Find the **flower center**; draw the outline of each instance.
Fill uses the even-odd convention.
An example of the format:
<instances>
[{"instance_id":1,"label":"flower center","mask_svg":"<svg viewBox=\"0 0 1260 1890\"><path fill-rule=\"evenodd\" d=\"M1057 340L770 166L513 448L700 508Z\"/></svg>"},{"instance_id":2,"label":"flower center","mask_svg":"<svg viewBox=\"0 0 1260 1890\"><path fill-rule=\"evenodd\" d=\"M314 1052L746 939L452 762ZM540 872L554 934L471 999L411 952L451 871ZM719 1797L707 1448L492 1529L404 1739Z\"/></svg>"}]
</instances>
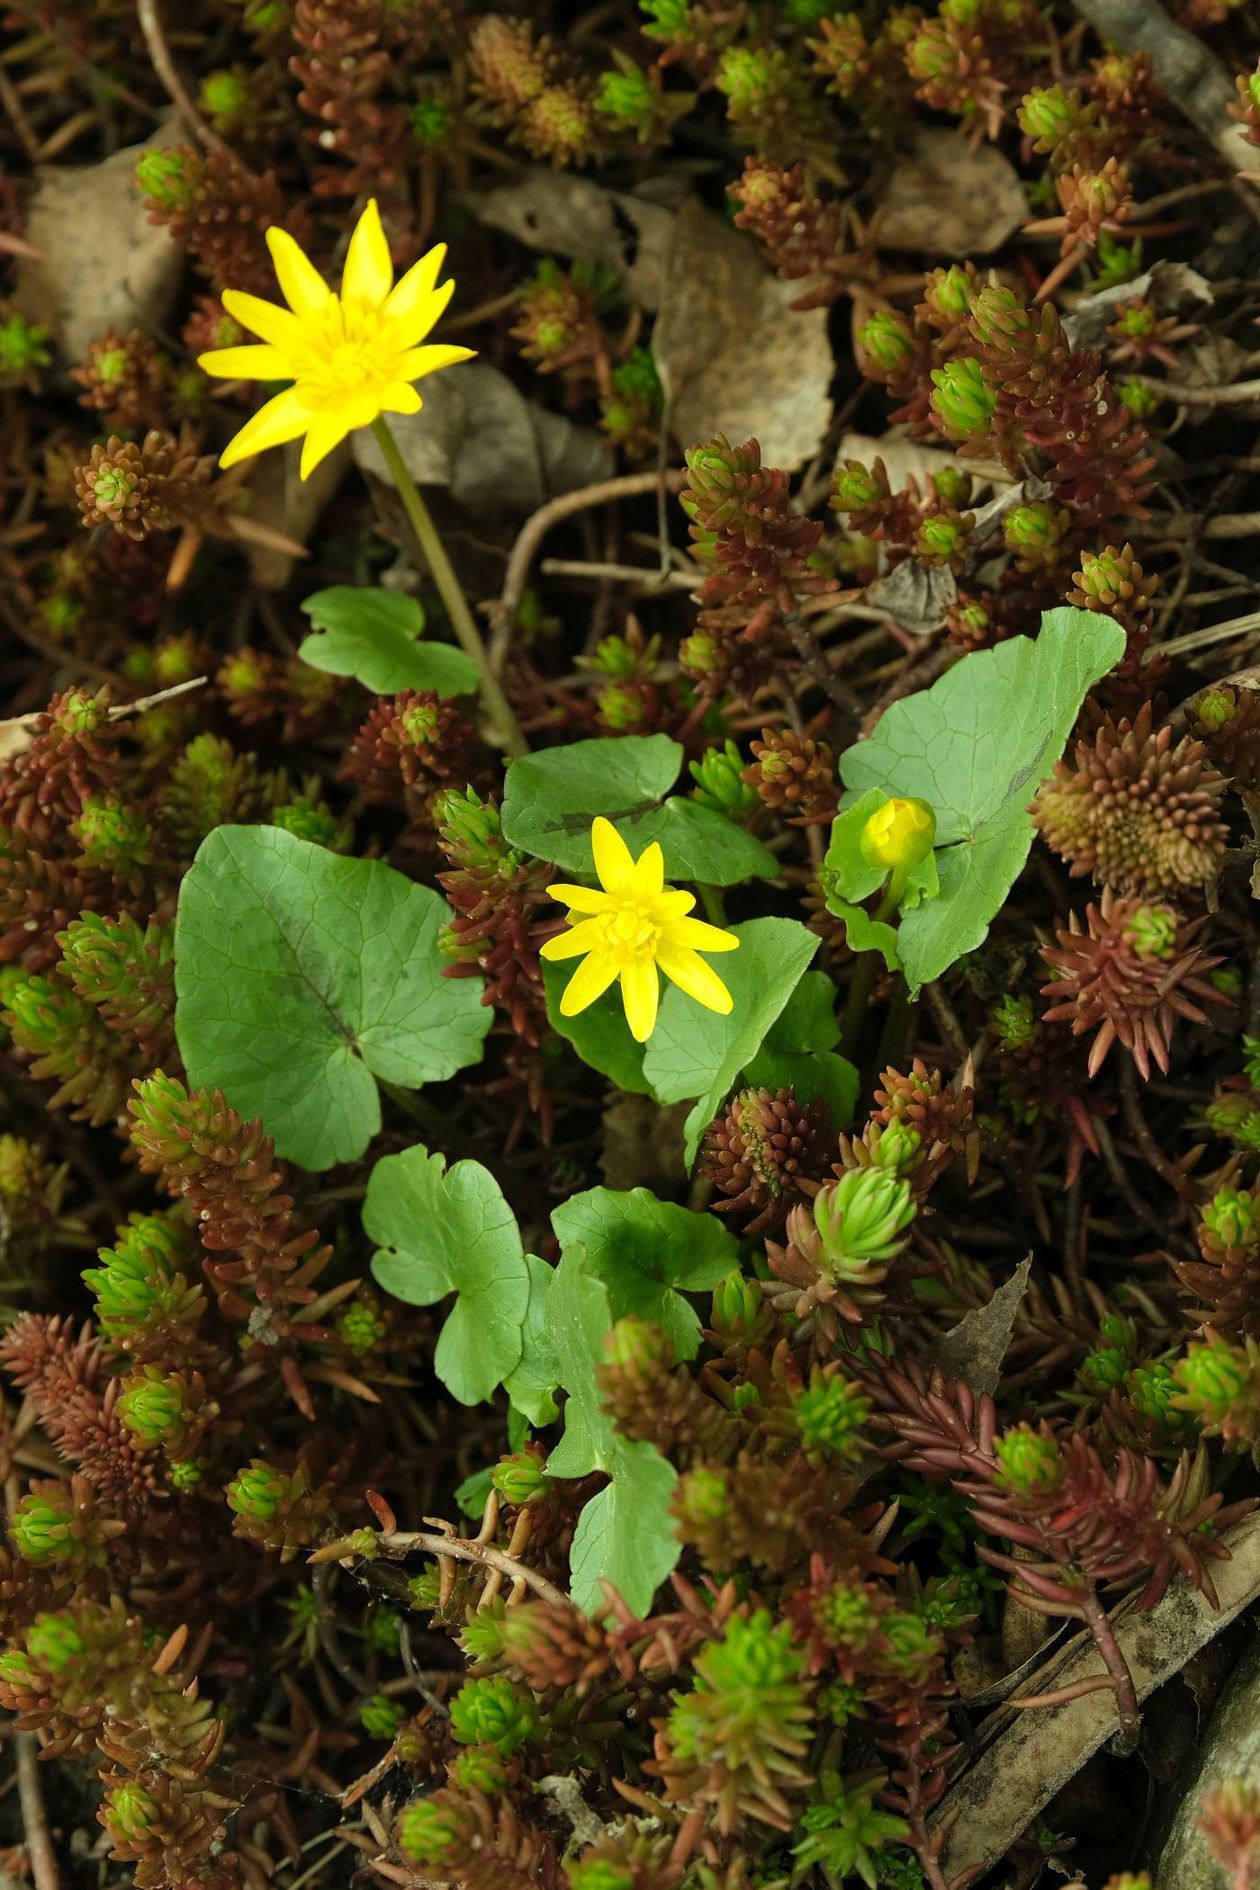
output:
<instances>
[{"instance_id":1,"label":"flower center","mask_svg":"<svg viewBox=\"0 0 1260 1890\"><path fill-rule=\"evenodd\" d=\"M647 905L628 901L617 908L607 919L605 929L605 948L619 965L624 966L655 955L660 936L660 928Z\"/></svg>"},{"instance_id":2,"label":"flower center","mask_svg":"<svg viewBox=\"0 0 1260 1890\"><path fill-rule=\"evenodd\" d=\"M375 390L400 377L400 350L393 325L376 309L342 301L334 295L322 313L319 333L311 339L298 364L298 385L306 395L335 396L367 388Z\"/></svg>"}]
</instances>

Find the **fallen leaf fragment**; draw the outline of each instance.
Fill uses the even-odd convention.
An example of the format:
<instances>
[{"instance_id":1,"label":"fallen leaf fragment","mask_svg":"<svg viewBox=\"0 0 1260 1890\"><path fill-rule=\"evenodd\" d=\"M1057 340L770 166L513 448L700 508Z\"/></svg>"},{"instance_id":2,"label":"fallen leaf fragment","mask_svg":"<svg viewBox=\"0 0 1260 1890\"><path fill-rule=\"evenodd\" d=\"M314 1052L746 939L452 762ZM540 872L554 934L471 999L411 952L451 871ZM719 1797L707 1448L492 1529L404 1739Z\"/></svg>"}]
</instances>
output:
<instances>
[{"instance_id":1,"label":"fallen leaf fragment","mask_svg":"<svg viewBox=\"0 0 1260 1890\"><path fill-rule=\"evenodd\" d=\"M990 144L972 148L962 132L932 127L918 133L911 153L896 164L874 217L872 234L878 248L914 251L955 261L971 256L986 256L1000 247L1028 215L1027 199L1017 173L1004 155Z\"/></svg>"},{"instance_id":2,"label":"fallen leaf fragment","mask_svg":"<svg viewBox=\"0 0 1260 1890\"><path fill-rule=\"evenodd\" d=\"M1012 1705L994 1714L979 1734L985 1747L942 1799L936 1821L955 1819L944 1847L943 1863L950 1878L967 1871L982 1872L997 1863L1048 1802L1116 1730L1115 1698L1108 1687L1058 1706L1021 1711ZM1111 1616L1117 1638L1131 1671L1140 1701L1178 1670L1260 1595L1260 1515L1252 1515L1227 1537L1233 1559L1213 1566L1220 1607L1216 1609L1180 1575L1149 1614L1138 1614L1126 1603ZM1031 1697L1101 1675L1102 1664L1089 1636L1077 1634L1032 1676L1020 1694Z\"/></svg>"},{"instance_id":3,"label":"fallen leaf fragment","mask_svg":"<svg viewBox=\"0 0 1260 1890\"><path fill-rule=\"evenodd\" d=\"M753 243L694 201L686 203L676 216L665 288L653 335L653 354L668 398L668 425L684 448L723 432L735 443L757 438L765 465L793 472L818 453L832 414L829 390L834 370L826 309L796 310L790 306L799 295L799 284L781 281L766 270Z\"/></svg>"}]
</instances>

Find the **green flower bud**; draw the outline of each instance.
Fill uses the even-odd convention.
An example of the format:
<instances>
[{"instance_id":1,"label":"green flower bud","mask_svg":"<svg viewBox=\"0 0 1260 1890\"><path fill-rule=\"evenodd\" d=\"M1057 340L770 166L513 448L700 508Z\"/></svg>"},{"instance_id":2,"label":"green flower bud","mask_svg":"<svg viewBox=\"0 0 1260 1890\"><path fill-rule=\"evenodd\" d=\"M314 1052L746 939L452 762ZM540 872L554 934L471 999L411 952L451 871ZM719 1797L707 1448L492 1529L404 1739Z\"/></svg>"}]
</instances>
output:
<instances>
[{"instance_id":1,"label":"green flower bud","mask_svg":"<svg viewBox=\"0 0 1260 1890\"><path fill-rule=\"evenodd\" d=\"M132 1843L142 1842L161 1818L161 1808L153 1796L134 1780L127 1780L106 1793L104 1803L106 1828L117 1838Z\"/></svg>"},{"instance_id":2,"label":"green flower bud","mask_svg":"<svg viewBox=\"0 0 1260 1890\"><path fill-rule=\"evenodd\" d=\"M1247 1354L1240 1348L1220 1340L1192 1346L1172 1370L1182 1394L1177 1403L1193 1412L1201 1421L1217 1424L1228 1418L1247 1392L1251 1375Z\"/></svg>"},{"instance_id":3,"label":"green flower bud","mask_svg":"<svg viewBox=\"0 0 1260 1890\"><path fill-rule=\"evenodd\" d=\"M890 870L913 868L926 859L935 844L936 820L932 808L924 801L912 798L890 798L866 820L859 839L862 856L872 866L879 865Z\"/></svg>"},{"instance_id":4,"label":"green flower bud","mask_svg":"<svg viewBox=\"0 0 1260 1890\"><path fill-rule=\"evenodd\" d=\"M504 1652L504 1605L500 1604L472 1610L469 1614L458 1636L461 1648L471 1663L501 1662Z\"/></svg>"},{"instance_id":5,"label":"green flower bud","mask_svg":"<svg viewBox=\"0 0 1260 1890\"><path fill-rule=\"evenodd\" d=\"M969 310L974 286L966 271L957 265L932 271L925 280L925 300L933 311L954 320L962 318Z\"/></svg>"},{"instance_id":6,"label":"green flower bud","mask_svg":"<svg viewBox=\"0 0 1260 1890\"><path fill-rule=\"evenodd\" d=\"M923 520L915 533L915 551L925 562L946 563L958 556L966 541L966 533L961 521L937 515Z\"/></svg>"},{"instance_id":7,"label":"green flower bud","mask_svg":"<svg viewBox=\"0 0 1260 1890\"><path fill-rule=\"evenodd\" d=\"M0 1683L18 1691L39 1690L40 1677L25 1651L10 1648L0 1655Z\"/></svg>"},{"instance_id":8,"label":"green flower bud","mask_svg":"<svg viewBox=\"0 0 1260 1890\"><path fill-rule=\"evenodd\" d=\"M1110 331L1115 338L1145 338L1154 332L1158 319L1154 307L1143 299L1139 299L1118 312Z\"/></svg>"},{"instance_id":9,"label":"green flower bud","mask_svg":"<svg viewBox=\"0 0 1260 1890\"><path fill-rule=\"evenodd\" d=\"M993 1029L1002 1047L1014 1050L1023 1048L1035 1037L1037 1026L1032 997L1007 994L998 1004L991 1019Z\"/></svg>"},{"instance_id":10,"label":"green flower bud","mask_svg":"<svg viewBox=\"0 0 1260 1890\"><path fill-rule=\"evenodd\" d=\"M1052 1490L1060 1480L1062 1468L1059 1446L1053 1437L1022 1424L1005 1433L995 1441L994 1451L999 1466L995 1481L1000 1488L1024 1495Z\"/></svg>"},{"instance_id":11,"label":"green flower bud","mask_svg":"<svg viewBox=\"0 0 1260 1890\"><path fill-rule=\"evenodd\" d=\"M594 1857L589 1862L578 1861L567 1866L568 1890L635 1890L636 1874L629 1866L611 1859Z\"/></svg>"},{"instance_id":12,"label":"green flower bud","mask_svg":"<svg viewBox=\"0 0 1260 1890\"><path fill-rule=\"evenodd\" d=\"M13 313L0 322L0 383L19 384L50 364L52 357L50 349L51 331L45 327L30 323L21 314Z\"/></svg>"},{"instance_id":13,"label":"green flower bud","mask_svg":"<svg viewBox=\"0 0 1260 1890\"><path fill-rule=\"evenodd\" d=\"M226 1498L229 1506L234 1512L256 1521L270 1520L289 1497L291 1478L261 1460L256 1459L235 1477L227 1487Z\"/></svg>"},{"instance_id":14,"label":"green flower bud","mask_svg":"<svg viewBox=\"0 0 1260 1890\"><path fill-rule=\"evenodd\" d=\"M169 210L185 208L192 202L199 167L186 149L175 148L149 149L141 153L135 168L135 179L140 191L155 204Z\"/></svg>"},{"instance_id":15,"label":"green flower bud","mask_svg":"<svg viewBox=\"0 0 1260 1890\"><path fill-rule=\"evenodd\" d=\"M178 1375L145 1376L129 1384L119 1397L118 1410L123 1421L145 1445L156 1446L180 1431L185 1413L183 1385Z\"/></svg>"},{"instance_id":16,"label":"green flower bud","mask_svg":"<svg viewBox=\"0 0 1260 1890\"><path fill-rule=\"evenodd\" d=\"M397 1836L400 1849L408 1860L419 1865L439 1865L456 1841L459 1833L458 1816L451 1805L432 1799L423 1799L406 1806L398 1819Z\"/></svg>"},{"instance_id":17,"label":"green flower bud","mask_svg":"<svg viewBox=\"0 0 1260 1890\"><path fill-rule=\"evenodd\" d=\"M1046 561L1052 558L1063 534L1068 518L1066 510L1058 512L1046 504L1035 503L1015 506L1006 515L1003 522L1004 539L1008 549L1025 557Z\"/></svg>"},{"instance_id":18,"label":"green flower bud","mask_svg":"<svg viewBox=\"0 0 1260 1890\"><path fill-rule=\"evenodd\" d=\"M816 1367L807 1386L792 1399L790 1411L805 1450L843 1457L855 1456L861 1442L860 1431L869 1413L869 1401L857 1386L837 1377L828 1378Z\"/></svg>"},{"instance_id":19,"label":"green flower bud","mask_svg":"<svg viewBox=\"0 0 1260 1890\"><path fill-rule=\"evenodd\" d=\"M378 1693L366 1699L359 1711L360 1725L370 1738L392 1742L406 1716L404 1708L388 1696Z\"/></svg>"},{"instance_id":20,"label":"green flower bud","mask_svg":"<svg viewBox=\"0 0 1260 1890\"><path fill-rule=\"evenodd\" d=\"M723 1334L733 1338L749 1331L756 1325L764 1302L755 1282L736 1270L726 1275L714 1289L712 1300L712 1324Z\"/></svg>"},{"instance_id":21,"label":"green flower bud","mask_svg":"<svg viewBox=\"0 0 1260 1890\"><path fill-rule=\"evenodd\" d=\"M940 1656L942 1644L939 1632L918 1613L900 1611L884 1617L880 1623L881 1633L887 1644L878 1663L887 1671L907 1680L924 1678Z\"/></svg>"},{"instance_id":22,"label":"green flower bud","mask_svg":"<svg viewBox=\"0 0 1260 1890\"><path fill-rule=\"evenodd\" d=\"M357 1357L363 1357L382 1341L388 1329L384 1316L380 1309L368 1301L354 1301L341 1313L336 1325L337 1337Z\"/></svg>"},{"instance_id":23,"label":"green flower bud","mask_svg":"<svg viewBox=\"0 0 1260 1890\"><path fill-rule=\"evenodd\" d=\"M716 81L717 88L727 97L730 118L737 123L759 116L775 106L790 91L791 67L786 51L778 47L756 47L735 45L727 48L720 57Z\"/></svg>"},{"instance_id":24,"label":"green flower bud","mask_svg":"<svg viewBox=\"0 0 1260 1890\"><path fill-rule=\"evenodd\" d=\"M1082 96L1077 90L1070 91L1060 83L1046 88L1034 88L1024 96L1016 115L1021 129L1037 142L1037 148L1043 152L1050 151L1077 127L1081 116Z\"/></svg>"},{"instance_id":25,"label":"green flower bud","mask_svg":"<svg viewBox=\"0 0 1260 1890\"><path fill-rule=\"evenodd\" d=\"M743 780L744 759L734 741L727 739L722 747L708 748L699 761L690 763L689 770L697 785L693 792L693 800L736 821L750 817L760 806L757 791Z\"/></svg>"},{"instance_id":26,"label":"green flower bud","mask_svg":"<svg viewBox=\"0 0 1260 1890\"><path fill-rule=\"evenodd\" d=\"M531 1452L521 1451L503 1460L492 1468L490 1479L492 1486L505 1501L516 1507L522 1507L543 1494L550 1488L551 1480L546 1476L541 1459Z\"/></svg>"},{"instance_id":27,"label":"green flower bud","mask_svg":"<svg viewBox=\"0 0 1260 1890\"><path fill-rule=\"evenodd\" d=\"M1210 688L1194 700L1190 707L1190 715L1198 727L1208 732L1216 732L1228 725L1234 718L1237 707L1237 700L1232 690L1224 688Z\"/></svg>"},{"instance_id":28,"label":"green flower bud","mask_svg":"<svg viewBox=\"0 0 1260 1890\"><path fill-rule=\"evenodd\" d=\"M1158 410L1161 398L1156 389L1134 376L1127 376L1115 384L1115 392L1125 408L1139 420L1148 419Z\"/></svg>"},{"instance_id":29,"label":"green flower bud","mask_svg":"<svg viewBox=\"0 0 1260 1890\"><path fill-rule=\"evenodd\" d=\"M1175 1427L1181 1420L1173 1405L1178 1389L1177 1381L1171 1368L1166 1363L1156 1362L1151 1364L1137 1367L1130 1372L1126 1387L1128 1397L1136 1413L1148 1423L1164 1428Z\"/></svg>"},{"instance_id":30,"label":"green flower bud","mask_svg":"<svg viewBox=\"0 0 1260 1890\"><path fill-rule=\"evenodd\" d=\"M878 1168L853 1169L820 1190L813 1204L813 1219L821 1244L821 1261L835 1279L860 1280L876 1268L888 1265L905 1244L903 1234L915 1217L916 1205L908 1182Z\"/></svg>"},{"instance_id":31,"label":"green flower bud","mask_svg":"<svg viewBox=\"0 0 1260 1890\"><path fill-rule=\"evenodd\" d=\"M657 117L660 94L653 85L647 71L629 62L615 70L607 70L601 74L596 99L596 109L611 120L619 128L629 131L651 128Z\"/></svg>"},{"instance_id":32,"label":"green flower bud","mask_svg":"<svg viewBox=\"0 0 1260 1890\"><path fill-rule=\"evenodd\" d=\"M210 73L203 79L199 94L199 102L205 115L218 130L227 131L239 126L249 113L251 98L248 80L240 71L225 69Z\"/></svg>"},{"instance_id":33,"label":"green flower bud","mask_svg":"<svg viewBox=\"0 0 1260 1890\"><path fill-rule=\"evenodd\" d=\"M922 1152L922 1136L917 1130L902 1121L894 1120L887 1127L875 1126L867 1131L864 1140L873 1157L872 1167L903 1176L913 1171L918 1165Z\"/></svg>"},{"instance_id":34,"label":"green flower bud","mask_svg":"<svg viewBox=\"0 0 1260 1890\"><path fill-rule=\"evenodd\" d=\"M696 632L681 641L679 652L680 662L685 672L694 677L710 676L722 667L722 659L715 639L708 633Z\"/></svg>"},{"instance_id":35,"label":"green flower bud","mask_svg":"<svg viewBox=\"0 0 1260 1890\"><path fill-rule=\"evenodd\" d=\"M612 1366L637 1370L651 1369L661 1359L666 1349L666 1342L660 1325L634 1315L626 1315L616 1321L604 1337L603 1348L605 1361Z\"/></svg>"},{"instance_id":36,"label":"green flower bud","mask_svg":"<svg viewBox=\"0 0 1260 1890\"><path fill-rule=\"evenodd\" d=\"M450 145L456 131L456 120L452 99L440 90L431 89L417 99L411 110L409 120L411 135L422 149L428 152L438 152Z\"/></svg>"},{"instance_id":37,"label":"green flower bud","mask_svg":"<svg viewBox=\"0 0 1260 1890\"><path fill-rule=\"evenodd\" d=\"M989 386L981 362L969 356L946 363L943 367L930 371L934 389L930 403L950 437L965 439L978 437L988 432L996 406L996 392Z\"/></svg>"},{"instance_id":38,"label":"green flower bud","mask_svg":"<svg viewBox=\"0 0 1260 1890\"><path fill-rule=\"evenodd\" d=\"M871 1595L856 1579L837 1581L814 1602L813 1620L818 1632L828 1645L839 1648L858 1649L867 1646L879 1628L879 1617Z\"/></svg>"},{"instance_id":39,"label":"green flower bud","mask_svg":"<svg viewBox=\"0 0 1260 1890\"><path fill-rule=\"evenodd\" d=\"M860 461L848 460L835 471L831 504L834 509L841 512L852 512L866 510L878 504L884 495L883 486L874 472Z\"/></svg>"},{"instance_id":40,"label":"green flower bud","mask_svg":"<svg viewBox=\"0 0 1260 1890\"><path fill-rule=\"evenodd\" d=\"M466 1749L447 1765L450 1785L467 1790L478 1791L489 1796L504 1791L508 1783L508 1772L504 1760L493 1746L477 1745Z\"/></svg>"},{"instance_id":41,"label":"green flower bud","mask_svg":"<svg viewBox=\"0 0 1260 1890\"><path fill-rule=\"evenodd\" d=\"M181 1459L169 1463L169 1475L172 1488L178 1492L192 1491L200 1486L203 1474L201 1465L196 1459Z\"/></svg>"},{"instance_id":42,"label":"green flower bud","mask_svg":"<svg viewBox=\"0 0 1260 1890\"><path fill-rule=\"evenodd\" d=\"M1202 1225L1225 1247L1233 1249L1249 1249L1260 1247L1260 1198L1253 1192L1227 1188L1219 1191L1201 1210Z\"/></svg>"},{"instance_id":43,"label":"green flower bud","mask_svg":"<svg viewBox=\"0 0 1260 1890\"><path fill-rule=\"evenodd\" d=\"M520 857L511 852L504 840L498 809L482 801L472 787L463 790L449 788L437 793L433 803L433 818L444 850L455 866L485 870L501 866L511 871Z\"/></svg>"},{"instance_id":44,"label":"green flower bud","mask_svg":"<svg viewBox=\"0 0 1260 1890\"><path fill-rule=\"evenodd\" d=\"M724 1470L706 1466L698 1466L684 1473L679 1481L674 1501L675 1511L683 1528L690 1533L720 1522L730 1513L731 1496L728 1478Z\"/></svg>"},{"instance_id":45,"label":"green flower bud","mask_svg":"<svg viewBox=\"0 0 1260 1890\"><path fill-rule=\"evenodd\" d=\"M107 871L111 868L149 864L153 856L153 835L143 816L115 794L102 797L88 796L84 798L79 815L71 822L71 831L79 842L86 860Z\"/></svg>"},{"instance_id":46,"label":"green flower bud","mask_svg":"<svg viewBox=\"0 0 1260 1890\"><path fill-rule=\"evenodd\" d=\"M907 319L895 310L880 310L870 317L857 332L857 343L861 364L866 372L877 378L889 378L913 361L916 352L913 331Z\"/></svg>"},{"instance_id":47,"label":"green flower bud","mask_svg":"<svg viewBox=\"0 0 1260 1890\"><path fill-rule=\"evenodd\" d=\"M35 1564L67 1562L77 1555L80 1547L74 1532L74 1511L70 1505L31 1491L20 1500L9 1522L10 1534L20 1554L27 1561Z\"/></svg>"},{"instance_id":48,"label":"green flower bud","mask_svg":"<svg viewBox=\"0 0 1260 1890\"><path fill-rule=\"evenodd\" d=\"M45 1613L36 1617L26 1634L26 1651L32 1660L49 1672L59 1674L86 1652L85 1642L75 1621L66 1614Z\"/></svg>"},{"instance_id":49,"label":"green flower bud","mask_svg":"<svg viewBox=\"0 0 1260 1890\"><path fill-rule=\"evenodd\" d=\"M1125 943L1140 957L1164 960L1171 958L1176 948L1178 929L1177 915L1170 906L1150 904L1137 907L1124 930Z\"/></svg>"},{"instance_id":50,"label":"green flower bud","mask_svg":"<svg viewBox=\"0 0 1260 1890\"><path fill-rule=\"evenodd\" d=\"M941 468L932 475L932 487L935 492L947 505L960 505L969 492L970 482L968 474L958 465L950 464Z\"/></svg>"},{"instance_id":51,"label":"green flower bud","mask_svg":"<svg viewBox=\"0 0 1260 1890\"><path fill-rule=\"evenodd\" d=\"M537 1703L531 1693L515 1685L503 1673L466 1681L450 1703L451 1734L460 1745L490 1744L504 1757L509 1757L523 1744L536 1738L541 1727Z\"/></svg>"}]
</instances>

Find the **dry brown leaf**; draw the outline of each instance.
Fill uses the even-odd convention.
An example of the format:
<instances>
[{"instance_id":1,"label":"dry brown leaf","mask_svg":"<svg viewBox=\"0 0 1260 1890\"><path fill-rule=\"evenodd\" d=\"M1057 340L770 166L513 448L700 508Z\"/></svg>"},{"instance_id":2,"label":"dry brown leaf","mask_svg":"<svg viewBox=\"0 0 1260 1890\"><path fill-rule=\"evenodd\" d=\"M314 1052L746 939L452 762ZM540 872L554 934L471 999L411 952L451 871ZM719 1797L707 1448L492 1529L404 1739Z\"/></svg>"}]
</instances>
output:
<instances>
[{"instance_id":1,"label":"dry brown leaf","mask_svg":"<svg viewBox=\"0 0 1260 1890\"><path fill-rule=\"evenodd\" d=\"M587 180L539 167L489 191L465 193L464 201L477 219L536 250L609 267L622 280L628 299L645 309L656 309L661 298L665 266L673 229L673 213L659 204L632 195L607 190Z\"/></svg>"},{"instance_id":2,"label":"dry brown leaf","mask_svg":"<svg viewBox=\"0 0 1260 1890\"><path fill-rule=\"evenodd\" d=\"M165 321L177 292L184 254L167 229L148 222L144 199L133 180L136 162L143 151L180 142L181 122L173 114L143 143L120 150L97 165L42 168L30 201L25 234L36 254L19 260L12 303L20 314L51 329L60 354L71 363L83 360L90 342L105 330L160 326Z\"/></svg>"},{"instance_id":3,"label":"dry brown leaf","mask_svg":"<svg viewBox=\"0 0 1260 1890\"><path fill-rule=\"evenodd\" d=\"M475 363L427 382L423 410L418 416L394 416L390 424L408 469L420 485L447 488L459 506L499 517L525 517L555 496L610 477L614 463L612 451L594 432L531 403L504 374L485 364ZM363 429L353 439L354 458L359 465L386 484L392 483L374 435Z\"/></svg>"},{"instance_id":4,"label":"dry brown leaf","mask_svg":"<svg viewBox=\"0 0 1260 1890\"><path fill-rule=\"evenodd\" d=\"M830 384L834 370L826 310L794 311L790 305L799 293L799 284L782 282L766 271L753 244L695 201L685 204L677 215L664 292L653 336L653 352L667 396L669 426L684 448L720 432L738 444L753 436L760 442L763 464L793 472L818 452L831 417Z\"/></svg>"},{"instance_id":5,"label":"dry brown leaf","mask_svg":"<svg viewBox=\"0 0 1260 1890\"><path fill-rule=\"evenodd\" d=\"M926 637L942 627L958 596L957 582L948 567L924 567L909 559L872 581L863 594L863 603L884 611L910 636Z\"/></svg>"},{"instance_id":6,"label":"dry brown leaf","mask_svg":"<svg viewBox=\"0 0 1260 1890\"><path fill-rule=\"evenodd\" d=\"M979 1734L983 1749L941 1800L936 1821L955 1819L944 1846L943 1861L948 1876L987 1869L997 1863L1055 1794L1116 1731L1116 1707L1108 1687L1056 1707L998 1710ZM1260 1595L1260 1515L1251 1516L1227 1537L1233 1559L1212 1565L1220 1606L1217 1610L1179 1574L1150 1613L1138 1614L1128 1605L1112 1615L1116 1635L1132 1674L1139 1699L1144 1699ZM1032 1697L1102 1674L1102 1664L1088 1635L1077 1634L1034 1674L1019 1694Z\"/></svg>"},{"instance_id":7,"label":"dry brown leaf","mask_svg":"<svg viewBox=\"0 0 1260 1890\"><path fill-rule=\"evenodd\" d=\"M1148 270L1128 282L1080 298L1064 320L1064 332L1071 346L1078 349L1098 346L1102 343L1118 309L1138 298L1149 301L1158 315L1192 319L1214 303L1214 296L1210 285L1200 273L1182 262L1159 261Z\"/></svg>"},{"instance_id":8,"label":"dry brown leaf","mask_svg":"<svg viewBox=\"0 0 1260 1890\"><path fill-rule=\"evenodd\" d=\"M22 753L29 747L33 739L38 718L36 713L0 720L0 763L10 760Z\"/></svg>"},{"instance_id":9,"label":"dry brown leaf","mask_svg":"<svg viewBox=\"0 0 1260 1890\"><path fill-rule=\"evenodd\" d=\"M996 1390L1003 1360L1011 1339L1014 1321L1026 1290L1032 1261L1030 1254L1017 1267L1009 1280L995 1290L986 1304L968 1313L938 1341L933 1363L952 1376L963 1379L977 1395L991 1394Z\"/></svg>"},{"instance_id":10,"label":"dry brown leaf","mask_svg":"<svg viewBox=\"0 0 1260 1890\"><path fill-rule=\"evenodd\" d=\"M1240 1778L1253 1789L1260 1788L1260 1644L1253 1642L1226 1684L1209 1719L1198 1753L1194 1777L1178 1805L1160 1853L1156 1881L1172 1890L1221 1890L1223 1876L1198 1822L1206 1794L1227 1779Z\"/></svg>"},{"instance_id":11,"label":"dry brown leaf","mask_svg":"<svg viewBox=\"0 0 1260 1890\"><path fill-rule=\"evenodd\" d=\"M971 256L986 256L999 248L1029 213L1021 180L1008 160L990 144L972 148L962 132L935 127L918 133L911 154L897 162L872 220L873 241L882 249L908 250L955 261Z\"/></svg>"}]
</instances>

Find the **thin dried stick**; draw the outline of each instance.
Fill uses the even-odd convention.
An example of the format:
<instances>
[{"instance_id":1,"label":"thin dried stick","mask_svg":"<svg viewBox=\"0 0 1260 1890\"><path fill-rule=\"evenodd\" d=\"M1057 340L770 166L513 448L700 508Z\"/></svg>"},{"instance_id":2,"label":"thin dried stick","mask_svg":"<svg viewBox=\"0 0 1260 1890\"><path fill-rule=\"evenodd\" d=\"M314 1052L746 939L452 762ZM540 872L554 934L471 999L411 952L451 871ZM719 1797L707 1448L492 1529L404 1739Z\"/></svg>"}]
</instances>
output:
<instances>
[{"instance_id":1,"label":"thin dried stick","mask_svg":"<svg viewBox=\"0 0 1260 1890\"><path fill-rule=\"evenodd\" d=\"M605 502L663 490L676 493L686 480L686 472L679 469L659 473L651 471L612 478L557 497L540 508L529 518L513 545L500 598L493 609L490 658L493 669L501 669L506 658L520 603L524 593L531 565L541 543L552 527L566 518Z\"/></svg>"},{"instance_id":2,"label":"thin dried stick","mask_svg":"<svg viewBox=\"0 0 1260 1890\"><path fill-rule=\"evenodd\" d=\"M202 119L191 99L174 64L166 39L156 0L137 0L137 16L153 68L172 101L191 132L202 146L226 156L241 169L245 169L229 146Z\"/></svg>"},{"instance_id":3,"label":"thin dried stick","mask_svg":"<svg viewBox=\"0 0 1260 1890\"><path fill-rule=\"evenodd\" d=\"M38 1769L38 1748L34 1733L22 1732L15 1735L16 1767L25 1843L32 1867L35 1890L60 1890L60 1879L44 1807Z\"/></svg>"}]
</instances>

